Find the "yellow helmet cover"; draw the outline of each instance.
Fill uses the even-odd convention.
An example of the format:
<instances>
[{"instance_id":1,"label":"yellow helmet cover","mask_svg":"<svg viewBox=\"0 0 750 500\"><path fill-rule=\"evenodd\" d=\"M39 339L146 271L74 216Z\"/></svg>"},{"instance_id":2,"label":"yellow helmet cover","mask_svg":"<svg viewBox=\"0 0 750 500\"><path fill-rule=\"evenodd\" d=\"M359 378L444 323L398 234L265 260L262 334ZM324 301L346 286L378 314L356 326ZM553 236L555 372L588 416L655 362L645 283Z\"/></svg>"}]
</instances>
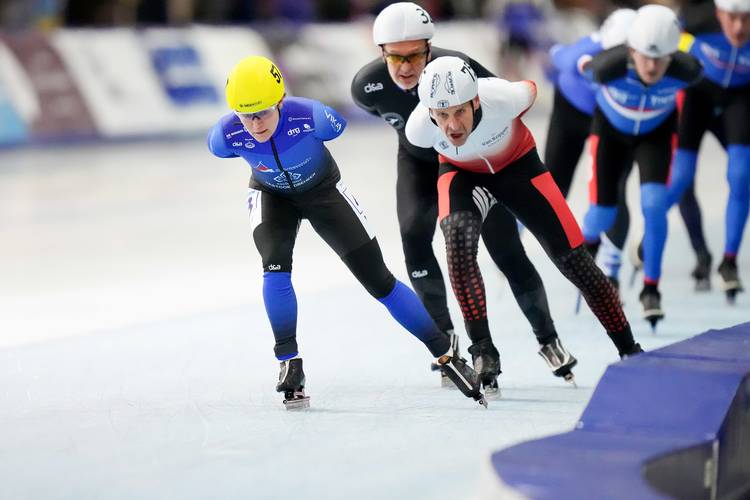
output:
<instances>
[{"instance_id":1,"label":"yellow helmet cover","mask_svg":"<svg viewBox=\"0 0 750 500\"><path fill-rule=\"evenodd\" d=\"M285 93L284 79L278 67L270 60L262 56L249 56L237 63L230 73L227 80L225 92L227 104L232 110L243 113L251 113L266 109L279 102Z\"/></svg>"}]
</instances>

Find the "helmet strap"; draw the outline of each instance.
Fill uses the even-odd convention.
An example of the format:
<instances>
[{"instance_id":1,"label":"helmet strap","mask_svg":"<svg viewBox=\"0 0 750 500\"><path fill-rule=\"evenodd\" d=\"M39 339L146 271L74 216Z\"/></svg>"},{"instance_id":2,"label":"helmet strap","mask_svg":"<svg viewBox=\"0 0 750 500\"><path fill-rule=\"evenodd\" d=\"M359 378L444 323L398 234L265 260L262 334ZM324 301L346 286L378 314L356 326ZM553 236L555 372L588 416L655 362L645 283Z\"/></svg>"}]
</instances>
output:
<instances>
[{"instance_id":1,"label":"helmet strap","mask_svg":"<svg viewBox=\"0 0 750 500\"><path fill-rule=\"evenodd\" d=\"M474 104L474 100L472 99L471 103L472 115L473 119L472 132L476 129L478 125L482 118L482 111L481 106L477 106L475 110Z\"/></svg>"}]
</instances>

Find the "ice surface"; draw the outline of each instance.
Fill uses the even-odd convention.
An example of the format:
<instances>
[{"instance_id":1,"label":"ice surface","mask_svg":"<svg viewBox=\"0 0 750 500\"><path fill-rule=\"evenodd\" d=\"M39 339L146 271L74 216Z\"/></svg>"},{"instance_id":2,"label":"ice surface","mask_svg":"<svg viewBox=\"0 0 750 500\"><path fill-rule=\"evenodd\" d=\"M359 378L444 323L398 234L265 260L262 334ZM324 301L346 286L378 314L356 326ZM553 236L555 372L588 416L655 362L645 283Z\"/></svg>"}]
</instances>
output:
<instances>
[{"instance_id":1,"label":"ice surface","mask_svg":"<svg viewBox=\"0 0 750 500\"><path fill-rule=\"evenodd\" d=\"M579 359L577 390L550 374L504 280L481 253L490 302L490 323L503 361L502 396L486 410L452 390L440 389L439 376L429 371L429 352L391 320L384 309L363 291L338 259L304 223L296 248L294 280L300 305L299 336L313 408L302 412L286 412L274 387L279 370L272 353L273 340L261 300L261 264L249 236L246 208L247 169L242 161L211 158L201 138L181 141L11 150L0 155L0 498L45 500L106 498L227 499L471 498L476 492L480 468L492 450L572 428L607 364L618 360L614 349L588 309L574 316L575 293L527 233L527 249L545 281L554 317L564 345ZM638 339L647 350L711 329L748 320L748 299L741 294L735 307L727 306L714 278L714 292L694 294L689 273L694 263L683 224L673 210L662 287L666 316L655 336L639 317L638 288L624 289L625 307ZM355 125L330 146L341 167L344 179L365 207L391 270L406 283L395 213L395 135L382 123ZM724 157L713 141L706 141L699 168L699 196L716 266L723 244L723 213L726 194ZM587 159L577 174L571 200L578 217L585 211ZM527 120L541 145L547 128L545 116L531 114ZM631 181L633 235L642 227L633 175ZM740 271L750 268L746 250L740 255ZM461 324L455 300L450 299L455 323ZM443 256L441 234L434 244Z\"/></svg>"}]
</instances>

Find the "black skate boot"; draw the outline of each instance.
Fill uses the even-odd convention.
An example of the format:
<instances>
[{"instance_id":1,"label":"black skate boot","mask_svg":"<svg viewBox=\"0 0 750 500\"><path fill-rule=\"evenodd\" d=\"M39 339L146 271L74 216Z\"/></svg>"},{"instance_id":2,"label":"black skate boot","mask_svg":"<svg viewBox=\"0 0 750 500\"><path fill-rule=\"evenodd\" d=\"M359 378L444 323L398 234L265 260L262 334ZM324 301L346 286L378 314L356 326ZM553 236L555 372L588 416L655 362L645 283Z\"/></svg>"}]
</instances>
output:
<instances>
[{"instance_id":1,"label":"black skate boot","mask_svg":"<svg viewBox=\"0 0 750 500\"><path fill-rule=\"evenodd\" d=\"M641 344L635 343L631 349L627 352L624 352L620 354L621 359L624 360L636 355L644 352L640 345Z\"/></svg>"},{"instance_id":2,"label":"black skate boot","mask_svg":"<svg viewBox=\"0 0 750 500\"><path fill-rule=\"evenodd\" d=\"M708 251L704 249L696 254L697 259L695 267L691 273L691 275L695 280L695 291L708 291L711 289L710 276L712 257Z\"/></svg>"},{"instance_id":3,"label":"black skate boot","mask_svg":"<svg viewBox=\"0 0 750 500\"><path fill-rule=\"evenodd\" d=\"M643 307L643 316L651 325L653 331L655 331L656 323L664 318L664 313L661 307L661 296L655 284L646 284L641 292L639 296L640 301Z\"/></svg>"},{"instance_id":4,"label":"black skate boot","mask_svg":"<svg viewBox=\"0 0 750 500\"><path fill-rule=\"evenodd\" d=\"M439 371L441 375L441 386L444 388L453 389L457 389L457 387L450 379L442 368L436 361L431 364L431 371ZM450 338L451 348L456 356L460 357L459 346L459 341L458 337L454 332L454 330L446 330L445 334L448 334Z\"/></svg>"},{"instance_id":5,"label":"black skate boot","mask_svg":"<svg viewBox=\"0 0 750 500\"><path fill-rule=\"evenodd\" d=\"M436 359L436 363L446 375L464 395L473 399L486 408L489 406L481 391L481 386L477 374L466 362L466 360L458 355L450 348L445 354Z\"/></svg>"},{"instance_id":6,"label":"black skate boot","mask_svg":"<svg viewBox=\"0 0 750 500\"><path fill-rule=\"evenodd\" d=\"M472 357L474 368L478 375L480 381L487 394L491 394L500 397L500 392L497 377L501 373L499 353L492 343L491 339L487 338L471 345L468 350Z\"/></svg>"},{"instance_id":7,"label":"black skate boot","mask_svg":"<svg viewBox=\"0 0 750 500\"><path fill-rule=\"evenodd\" d=\"M717 269L722 281L722 288L725 292L728 303L732 306L735 302L737 293L742 292L744 288L739 278L736 260L725 256Z\"/></svg>"},{"instance_id":8,"label":"black skate boot","mask_svg":"<svg viewBox=\"0 0 750 500\"><path fill-rule=\"evenodd\" d=\"M279 381L276 387L276 392L284 392L284 399L283 403L288 410L299 409L304 409L309 407L309 397L304 394L305 376L303 370L302 358L293 358L293 359L282 361L280 367Z\"/></svg>"},{"instance_id":9,"label":"black skate boot","mask_svg":"<svg viewBox=\"0 0 750 500\"><path fill-rule=\"evenodd\" d=\"M575 387L575 381L574 376L571 370L577 363L576 358L571 355L562 345L559 338L556 337L549 342L540 346L539 355L545 360L555 376L561 377L566 381L572 383Z\"/></svg>"}]
</instances>

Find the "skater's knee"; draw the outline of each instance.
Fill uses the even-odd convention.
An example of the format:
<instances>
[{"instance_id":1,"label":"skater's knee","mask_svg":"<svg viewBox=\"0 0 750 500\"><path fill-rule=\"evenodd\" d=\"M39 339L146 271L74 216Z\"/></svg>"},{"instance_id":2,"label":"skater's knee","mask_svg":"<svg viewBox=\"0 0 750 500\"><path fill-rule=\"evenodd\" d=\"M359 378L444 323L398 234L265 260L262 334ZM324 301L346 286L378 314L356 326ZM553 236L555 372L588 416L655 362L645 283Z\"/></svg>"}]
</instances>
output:
<instances>
[{"instance_id":1,"label":"skater's knee","mask_svg":"<svg viewBox=\"0 0 750 500\"><path fill-rule=\"evenodd\" d=\"M393 289L396 282L395 278L385 265L377 240L373 239L361 247L348 253L342 259L349 269L368 292L369 294L378 299L387 296Z\"/></svg>"},{"instance_id":2,"label":"skater's knee","mask_svg":"<svg viewBox=\"0 0 750 500\"><path fill-rule=\"evenodd\" d=\"M281 272L288 273L292 271L292 253L293 245L283 242L269 243L257 246L261 257L264 272Z\"/></svg>"},{"instance_id":3,"label":"skater's knee","mask_svg":"<svg viewBox=\"0 0 750 500\"><path fill-rule=\"evenodd\" d=\"M595 241L599 239L601 233L610 229L614 224L617 214L617 207L613 205L604 205L592 204L584 217L583 234L586 241Z\"/></svg>"},{"instance_id":4,"label":"skater's knee","mask_svg":"<svg viewBox=\"0 0 750 500\"><path fill-rule=\"evenodd\" d=\"M667 190L665 185L660 183L646 183L641 186L641 208L645 217L665 215L667 210Z\"/></svg>"},{"instance_id":5,"label":"skater's knee","mask_svg":"<svg viewBox=\"0 0 750 500\"><path fill-rule=\"evenodd\" d=\"M471 248L477 246L481 233L482 221L480 216L470 211L457 211L449 214L441 220L440 226L445 238L446 244L449 248L455 248L462 247Z\"/></svg>"},{"instance_id":6,"label":"skater's knee","mask_svg":"<svg viewBox=\"0 0 750 500\"><path fill-rule=\"evenodd\" d=\"M402 245L406 262L408 263L434 259L434 252L432 246L433 236L434 232L430 232L414 229L401 233Z\"/></svg>"}]
</instances>

